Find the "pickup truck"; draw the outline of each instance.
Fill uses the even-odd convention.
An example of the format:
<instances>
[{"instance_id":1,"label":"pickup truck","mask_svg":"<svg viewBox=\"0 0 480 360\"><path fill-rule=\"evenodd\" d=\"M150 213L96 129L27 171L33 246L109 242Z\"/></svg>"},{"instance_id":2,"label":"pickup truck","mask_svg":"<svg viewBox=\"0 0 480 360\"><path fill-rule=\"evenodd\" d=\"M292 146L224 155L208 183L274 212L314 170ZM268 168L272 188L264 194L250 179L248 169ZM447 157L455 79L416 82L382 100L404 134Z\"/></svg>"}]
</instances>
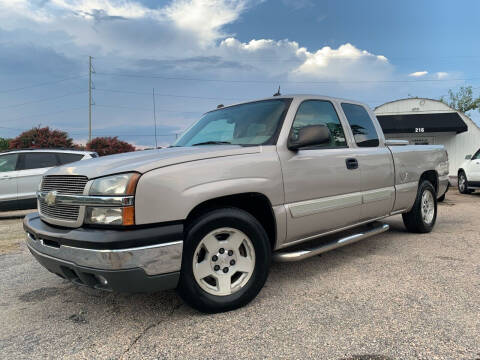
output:
<instances>
[{"instance_id":1,"label":"pickup truck","mask_svg":"<svg viewBox=\"0 0 480 360\"><path fill-rule=\"evenodd\" d=\"M424 234L433 230L437 215L437 199L446 192L448 181L448 156L443 146L416 146L400 141L386 140L374 113L360 102L313 95L274 96L275 97L218 108L207 113L195 123L169 148L107 156L53 168L44 176L37 195L39 212L24 217L28 248L37 260L49 271L78 284L111 291L130 292L149 292L176 288L184 301L200 311L209 313L227 311L243 306L256 297L266 282L271 261L297 261L386 231L389 227L378 220L397 214L402 214L406 230Z\"/></svg>"}]
</instances>

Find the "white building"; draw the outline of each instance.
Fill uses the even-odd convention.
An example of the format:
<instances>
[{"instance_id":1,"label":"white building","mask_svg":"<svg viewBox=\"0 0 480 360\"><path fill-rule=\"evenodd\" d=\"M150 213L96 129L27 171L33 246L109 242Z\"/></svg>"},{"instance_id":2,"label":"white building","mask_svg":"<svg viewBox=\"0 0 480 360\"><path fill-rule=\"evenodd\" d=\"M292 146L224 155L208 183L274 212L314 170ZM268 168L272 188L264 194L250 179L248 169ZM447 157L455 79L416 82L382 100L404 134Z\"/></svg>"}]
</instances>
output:
<instances>
[{"instance_id":1,"label":"white building","mask_svg":"<svg viewBox=\"0 0 480 360\"><path fill-rule=\"evenodd\" d=\"M449 107L441 101L423 98L407 98L386 103L375 108L375 113L382 127L387 139L399 139L408 140L412 144L439 144L445 146L449 156L450 176L456 176L458 169L464 160L466 155L473 155L480 147L480 127L466 115Z\"/></svg>"}]
</instances>

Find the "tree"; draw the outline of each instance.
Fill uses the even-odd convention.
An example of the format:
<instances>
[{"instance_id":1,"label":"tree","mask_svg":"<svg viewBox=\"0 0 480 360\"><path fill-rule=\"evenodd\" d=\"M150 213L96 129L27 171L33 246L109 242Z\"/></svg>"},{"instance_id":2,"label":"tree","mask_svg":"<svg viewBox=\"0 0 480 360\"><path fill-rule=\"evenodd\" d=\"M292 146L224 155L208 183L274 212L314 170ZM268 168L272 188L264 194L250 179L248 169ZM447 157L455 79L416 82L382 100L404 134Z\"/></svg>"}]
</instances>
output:
<instances>
[{"instance_id":1,"label":"tree","mask_svg":"<svg viewBox=\"0 0 480 360\"><path fill-rule=\"evenodd\" d=\"M12 140L7 138L1 138L0 136L0 151L5 150L9 148L9 142Z\"/></svg>"},{"instance_id":2,"label":"tree","mask_svg":"<svg viewBox=\"0 0 480 360\"><path fill-rule=\"evenodd\" d=\"M476 100L473 96L472 86L462 87L455 93L450 89L448 92L448 96L447 100L443 95L439 100L443 102L452 108L458 111L465 113L468 111L478 109L480 112L480 95Z\"/></svg>"},{"instance_id":3,"label":"tree","mask_svg":"<svg viewBox=\"0 0 480 360\"><path fill-rule=\"evenodd\" d=\"M35 127L30 130L24 132L14 139L10 140L9 147L10 149L21 148L73 148L74 146L72 138L70 138L66 132L58 130L53 130L48 127Z\"/></svg>"},{"instance_id":4,"label":"tree","mask_svg":"<svg viewBox=\"0 0 480 360\"><path fill-rule=\"evenodd\" d=\"M86 146L87 150L94 151L98 153L100 157L101 156L128 152L135 151L135 147L127 142L119 140L117 137L97 137L88 142Z\"/></svg>"}]
</instances>

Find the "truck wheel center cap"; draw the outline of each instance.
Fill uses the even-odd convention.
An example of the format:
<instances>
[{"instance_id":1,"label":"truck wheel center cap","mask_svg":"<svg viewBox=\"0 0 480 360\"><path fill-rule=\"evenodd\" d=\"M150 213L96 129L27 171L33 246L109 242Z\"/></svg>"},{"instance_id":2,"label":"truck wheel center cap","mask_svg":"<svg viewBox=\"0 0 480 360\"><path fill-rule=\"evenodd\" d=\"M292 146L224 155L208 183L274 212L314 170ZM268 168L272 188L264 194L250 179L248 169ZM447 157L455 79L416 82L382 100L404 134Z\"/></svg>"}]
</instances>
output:
<instances>
[{"instance_id":1,"label":"truck wheel center cap","mask_svg":"<svg viewBox=\"0 0 480 360\"><path fill-rule=\"evenodd\" d=\"M215 261L211 259L210 262L212 268L215 272L215 266L217 265L221 268L217 271L221 272L226 266L228 268L232 266L231 260L232 261L233 260L235 265L237 258L235 253L234 251L232 255L228 255L228 250L227 250L222 254L217 251L216 256L217 256L217 260Z\"/></svg>"}]
</instances>

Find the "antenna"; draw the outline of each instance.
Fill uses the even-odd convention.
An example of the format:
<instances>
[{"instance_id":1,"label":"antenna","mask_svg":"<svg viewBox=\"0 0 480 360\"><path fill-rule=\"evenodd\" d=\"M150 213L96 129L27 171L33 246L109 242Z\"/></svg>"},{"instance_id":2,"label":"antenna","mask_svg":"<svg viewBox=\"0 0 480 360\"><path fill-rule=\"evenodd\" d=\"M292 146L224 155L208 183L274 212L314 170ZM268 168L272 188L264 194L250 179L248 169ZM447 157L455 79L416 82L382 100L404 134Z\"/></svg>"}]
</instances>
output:
<instances>
[{"instance_id":1,"label":"antenna","mask_svg":"<svg viewBox=\"0 0 480 360\"><path fill-rule=\"evenodd\" d=\"M277 91L273 96L275 97L276 96L281 96L280 88L280 84Z\"/></svg>"}]
</instances>

